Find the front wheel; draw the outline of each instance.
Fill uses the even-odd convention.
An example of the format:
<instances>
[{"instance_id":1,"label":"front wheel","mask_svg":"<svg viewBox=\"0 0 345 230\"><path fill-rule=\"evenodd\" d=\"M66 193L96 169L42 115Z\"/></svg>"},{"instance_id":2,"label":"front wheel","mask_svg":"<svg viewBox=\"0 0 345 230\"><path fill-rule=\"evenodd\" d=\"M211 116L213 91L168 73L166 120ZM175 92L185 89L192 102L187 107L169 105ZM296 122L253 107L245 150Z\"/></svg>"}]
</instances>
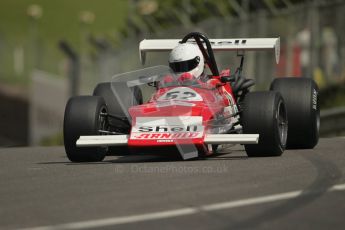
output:
<instances>
[{"instance_id":1,"label":"front wheel","mask_svg":"<svg viewBox=\"0 0 345 230\"><path fill-rule=\"evenodd\" d=\"M102 161L106 155L107 150L105 148L97 147L77 147L76 144L77 139L81 136L88 135L98 135L100 134L99 130L104 130L107 126L107 118L103 115L107 114L107 107L102 97L96 96L79 96L70 98L65 108L64 123L64 128L63 132L64 136L64 144L66 153L69 160L73 162L91 162Z\"/></svg>"},{"instance_id":2,"label":"front wheel","mask_svg":"<svg viewBox=\"0 0 345 230\"><path fill-rule=\"evenodd\" d=\"M104 82L98 84L95 88L93 94L95 96L99 96L103 97L107 106L109 115L110 115L108 120L112 131L120 133L129 134L130 130L130 126L131 120L128 111L129 108L143 103L143 98L141 90L138 86L128 87L126 83L120 82ZM128 146L111 146L108 153L111 155L121 154L121 155L130 153ZM112 117L112 116L124 118L124 120L117 119Z\"/></svg>"},{"instance_id":3,"label":"front wheel","mask_svg":"<svg viewBox=\"0 0 345 230\"><path fill-rule=\"evenodd\" d=\"M243 109L241 118L243 129L243 133L248 134L259 134L259 144L246 144L245 147L246 152L249 157L270 156L280 156L285 149L287 137L287 131L288 127L287 120L287 115L284 102L282 97L279 93L271 91L272 92L253 92L249 93L245 96Z\"/></svg>"}]
</instances>

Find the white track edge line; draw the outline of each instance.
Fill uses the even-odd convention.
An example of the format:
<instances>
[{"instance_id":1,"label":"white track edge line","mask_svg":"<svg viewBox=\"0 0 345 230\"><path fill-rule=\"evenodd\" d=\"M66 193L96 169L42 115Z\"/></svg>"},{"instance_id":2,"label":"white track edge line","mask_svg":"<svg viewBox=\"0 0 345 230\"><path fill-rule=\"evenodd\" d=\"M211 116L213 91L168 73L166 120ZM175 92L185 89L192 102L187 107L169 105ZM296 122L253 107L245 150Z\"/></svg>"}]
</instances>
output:
<instances>
[{"instance_id":1,"label":"white track edge line","mask_svg":"<svg viewBox=\"0 0 345 230\"><path fill-rule=\"evenodd\" d=\"M293 191L285 193L276 194L264 196L253 198L243 199L235 201L217 203L193 207L158 212L154 212L145 214L133 215L94 220L86 221L75 222L64 224L55 225L29 228L24 228L21 230L53 230L76 229L83 229L101 227L123 224L138 222L143 221L154 220L166 218L170 218L179 216L196 214L205 211L213 211L253 205L266 203L295 198L303 193L302 189L298 191ZM340 191L345 190L345 184L339 184L331 187L327 191Z\"/></svg>"}]
</instances>

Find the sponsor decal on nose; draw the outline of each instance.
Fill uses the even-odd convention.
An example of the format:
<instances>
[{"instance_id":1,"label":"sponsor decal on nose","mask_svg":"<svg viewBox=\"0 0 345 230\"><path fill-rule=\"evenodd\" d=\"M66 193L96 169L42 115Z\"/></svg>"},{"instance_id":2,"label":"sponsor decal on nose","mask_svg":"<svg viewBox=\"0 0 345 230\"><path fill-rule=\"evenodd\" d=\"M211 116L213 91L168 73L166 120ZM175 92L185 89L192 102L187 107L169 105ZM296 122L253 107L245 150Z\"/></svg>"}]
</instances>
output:
<instances>
[{"instance_id":1,"label":"sponsor decal on nose","mask_svg":"<svg viewBox=\"0 0 345 230\"><path fill-rule=\"evenodd\" d=\"M140 117L136 119L136 125L132 127L130 139L138 139L142 140L147 139L179 139L188 138L186 139L195 138L200 138L203 136L204 128L202 124L202 117L195 117L181 116L179 117Z\"/></svg>"},{"instance_id":2,"label":"sponsor decal on nose","mask_svg":"<svg viewBox=\"0 0 345 230\"><path fill-rule=\"evenodd\" d=\"M180 139L191 138L195 138L202 137L202 133L200 132L182 132L180 133L143 133L135 135L132 136L132 139Z\"/></svg>"}]
</instances>

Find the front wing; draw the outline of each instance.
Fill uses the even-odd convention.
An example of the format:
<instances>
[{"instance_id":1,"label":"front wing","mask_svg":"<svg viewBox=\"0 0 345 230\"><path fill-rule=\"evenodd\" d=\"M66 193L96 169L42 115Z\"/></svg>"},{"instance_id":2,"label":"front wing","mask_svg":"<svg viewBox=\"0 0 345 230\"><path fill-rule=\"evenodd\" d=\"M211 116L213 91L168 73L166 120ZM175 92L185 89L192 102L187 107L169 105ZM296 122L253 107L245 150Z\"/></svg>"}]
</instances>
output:
<instances>
[{"instance_id":1,"label":"front wing","mask_svg":"<svg viewBox=\"0 0 345 230\"><path fill-rule=\"evenodd\" d=\"M76 143L77 147L86 147L107 146L124 146L128 145L129 135L98 135L96 136L80 136ZM259 134L206 134L204 138L204 144L257 144L259 140Z\"/></svg>"}]
</instances>

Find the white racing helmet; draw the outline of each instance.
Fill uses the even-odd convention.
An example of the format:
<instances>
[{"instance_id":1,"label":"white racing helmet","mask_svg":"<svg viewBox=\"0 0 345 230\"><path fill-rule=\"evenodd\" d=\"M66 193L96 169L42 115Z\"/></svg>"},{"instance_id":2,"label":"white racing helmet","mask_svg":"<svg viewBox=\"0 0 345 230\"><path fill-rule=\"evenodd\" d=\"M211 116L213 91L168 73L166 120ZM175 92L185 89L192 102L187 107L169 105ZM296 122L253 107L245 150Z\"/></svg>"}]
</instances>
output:
<instances>
[{"instance_id":1,"label":"white racing helmet","mask_svg":"<svg viewBox=\"0 0 345 230\"><path fill-rule=\"evenodd\" d=\"M192 76L197 77L201 76L204 70L204 58L202 54L202 53L197 45L188 43L183 43L178 45L171 51L171 52L169 56L169 65L172 70L177 73L190 73Z\"/></svg>"}]
</instances>

